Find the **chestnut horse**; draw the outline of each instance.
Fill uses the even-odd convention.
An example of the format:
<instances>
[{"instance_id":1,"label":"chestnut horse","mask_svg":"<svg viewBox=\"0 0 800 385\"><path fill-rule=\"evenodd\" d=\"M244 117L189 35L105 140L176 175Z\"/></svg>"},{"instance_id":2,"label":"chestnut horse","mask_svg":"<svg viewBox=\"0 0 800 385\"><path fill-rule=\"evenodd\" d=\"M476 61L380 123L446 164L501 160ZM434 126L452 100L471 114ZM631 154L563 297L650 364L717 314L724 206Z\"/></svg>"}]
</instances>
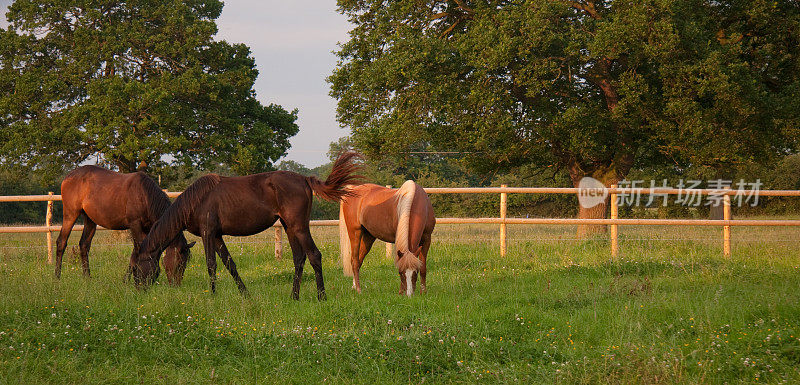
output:
<instances>
[{"instance_id":1,"label":"chestnut horse","mask_svg":"<svg viewBox=\"0 0 800 385\"><path fill-rule=\"evenodd\" d=\"M132 260L138 252L140 244L155 223L171 204L169 198L149 176L142 172L121 174L93 165L86 165L73 170L66 176L61 185L63 212L62 226L57 241L55 276L60 279L63 254L69 237L76 220L82 215L84 216L84 228L79 244L84 276L90 276L88 254L97 225L114 230L130 230L133 242ZM194 243L188 244L182 232L170 238L164 261L169 283L179 285L189 257L189 249Z\"/></svg>"},{"instance_id":2,"label":"chestnut horse","mask_svg":"<svg viewBox=\"0 0 800 385\"><path fill-rule=\"evenodd\" d=\"M340 251L345 274L353 277L353 288L361 292L359 276L360 268L375 239L395 243L397 248L395 264L398 269L400 278L400 294L411 296L415 289L418 272L421 282L421 293L426 291L427 256L431 241L431 234L435 225L435 216L429 199L423 188L410 180L404 183L400 189L391 189L372 184L365 184L351 188L353 195L344 198L340 208L339 224L340 236Z\"/></svg>"},{"instance_id":3,"label":"chestnut horse","mask_svg":"<svg viewBox=\"0 0 800 385\"><path fill-rule=\"evenodd\" d=\"M270 227L279 219L285 230L293 253L295 270L292 293L293 299L299 299L299 287L306 258L308 258L315 273L318 300L325 300L325 293L321 263L321 254L311 236L309 225L313 197L312 192L326 200L337 201L349 193L345 186L358 180L361 176L353 175L358 166L352 162L357 154L349 151L337 159L328 178L323 182L314 177L306 177L290 171L278 171L238 177L222 177L213 173L199 178L182 193L153 227L141 245L139 254L132 263L134 279L140 287L147 285L159 274L158 257L161 251L177 233L184 229L203 238L211 291L215 291L217 253L242 293L247 295L247 290L222 239L223 235L245 236L258 233Z\"/></svg>"}]
</instances>

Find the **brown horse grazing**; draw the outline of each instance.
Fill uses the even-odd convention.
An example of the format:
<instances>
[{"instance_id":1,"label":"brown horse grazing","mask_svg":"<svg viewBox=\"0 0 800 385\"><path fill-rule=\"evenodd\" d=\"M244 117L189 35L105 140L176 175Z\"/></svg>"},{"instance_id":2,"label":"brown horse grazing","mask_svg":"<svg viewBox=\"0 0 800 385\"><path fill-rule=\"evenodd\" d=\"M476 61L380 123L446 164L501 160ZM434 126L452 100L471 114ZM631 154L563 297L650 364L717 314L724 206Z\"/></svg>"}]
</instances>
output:
<instances>
[{"instance_id":1,"label":"brown horse grazing","mask_svg":"<svg viewBox=\"0 0 800 385\"><path fill-rule=\"evenodd\" d=\"M63 219L57 245L55 276L60 279L63 254L69 237L76 220L83 214L85 223L79 244L84 276L90 276L88 255L97 224L112 230L130 230L134 246L131 260L137 255L140 244L150 230L152 226L170 205L170 200L154 181L143 172L121 174L97 166L87 165L71 171L65 178L61 185L61 191L63 207ZM170 284L179 285L189 257L189 249L194 243L188 244L183 234L179 233L173 236L166 251L164 262Z\"/></svg>"},{"instance_id":2,"label":"brown horse grazing","mask_svg":"<svg viewBox=\"0 0 800 385\"><path fill-rule=\"evenodd\" d=\"M258 233L270 227L279 219L285 230L293 253L295 269L292 293L293 299L299 299L299 286L306 257L314 269L319 300L326 299L321 264L321 254L310 235L309 222L313 198L312 191L325 200L336 201L349 194L345 186L361 178L354 173L358 166L352 162L357 154L350 152L338 157L326 182L287 171L278 171L238 177L222 177L212 173L200 178L183 192L152 228L140 247L140 253L132 263L134 279L140 287L149 284L158 273L158 255L172 238L183 229L202 237L205 251L211 291L215 291L217 253L243 294L248 294L222 238L223 235L245 236Z\"/></svg>"},{"instance_id":3,"label":"brown horse grazing","mask_svg":"<svg viewBox=\"0 0 800 385\"><path fill-rule=\"evenodd\" d=\"M400 275L400 294L412 295L415 289L418 272L421 280L421 293L426 291L427 256L431 241L431 234L435 225L435 216L429 199L422 187L409 180L404 183L400 189L391 189L372 184L365 184L351 188L353 195L344 198L340 210L340 250L345 274L353 277L353 288L361 292L359 272L364 259L376 238L388 242L394 242L398 248L395 263Z\"/></svg>"}]
</instances>

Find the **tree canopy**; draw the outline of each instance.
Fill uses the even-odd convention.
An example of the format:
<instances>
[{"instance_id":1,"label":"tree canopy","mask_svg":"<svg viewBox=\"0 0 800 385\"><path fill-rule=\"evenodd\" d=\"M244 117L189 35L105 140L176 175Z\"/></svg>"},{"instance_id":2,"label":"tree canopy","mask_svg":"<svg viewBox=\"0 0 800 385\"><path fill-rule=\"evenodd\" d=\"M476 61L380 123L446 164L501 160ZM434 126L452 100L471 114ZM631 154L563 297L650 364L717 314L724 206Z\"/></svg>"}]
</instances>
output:
<instances>
[{"instance_id":1,"label":"tree canopy","mask_svg":"<svg viewBox=\"0 0 800 385\"><path fill-rule=\"evenodd\" d=\"M340 61L329 79L334 97L338 99L338 120L353 130L353 139L368 155L405 153L410 150L461 151L474 170L499 170L517 165L566 169L574 183L589 175L609 185L625 177L632 167L719 167L753 160L765 161L791 152L797 147L800 110L800 5L796 1L730 0L532 0L522 1L476 0L418 1L338 0L339 9L355 26L338 53Z\"/></svg>"},{"instance_id":2,"label":"tree canopy","mask_svg":"<svg viewBox=\"0 0 800 385\"><path fill-rule=\"evenodd\" d=\"M278 105L263 106L255 97L253 85L258 74L248 46L213 40L217 30L215 21L220 15L223 3L217 0L167 0L99 1L16 0L8 9L9 28L0 31L0 166L7 169L33 170L53 177L86 161L93 161L127 172L139 170L155 171L169 164L202 168L223 164L240 174L265 171L273 168L272 163L285 154L290 145L288 139L297 132L296 111L288 112Z\"/></svg>"}]
</instances>

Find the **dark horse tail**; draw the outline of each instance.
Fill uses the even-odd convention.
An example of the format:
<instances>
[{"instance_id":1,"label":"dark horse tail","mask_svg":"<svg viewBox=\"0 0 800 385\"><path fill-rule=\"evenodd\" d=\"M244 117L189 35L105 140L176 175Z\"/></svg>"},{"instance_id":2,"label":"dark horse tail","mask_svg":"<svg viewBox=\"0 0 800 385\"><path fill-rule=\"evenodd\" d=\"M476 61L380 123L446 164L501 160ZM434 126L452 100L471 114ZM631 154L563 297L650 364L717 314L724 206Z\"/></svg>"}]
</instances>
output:
<instances>
[{"instance_id":1,"label":"dark horse tail","mask_svg":"<svg viewBox=\"0 0 800 385\"><path fill-rule=\"evenodd\" d=\"M339 201L342 197L352 195L351 191L347 187L347 185L357 184L362 178L362 176L354 174L361 166L357 164L353 161L362 157L356 152L349 151L340 155L334 164L330 174L324 182L312 176L305 178L312 190L321 198L330 201Z\"/></svg>"},{"instance_id":2,"label":"dark horse tail","mask_svg":"<svg viewBox=\"0 0 800 385\"><path fill-rule=\"evenodd\" d=\"M153 226L141 246L142 252L147 253L158 252L158 254L187 226L187 222L193 213L197 205L202 202L206 195L218 185L221 179L219 175L215 174L208 174L198 179L193 183L170 205Z\"/></svg>"}]
</instances>

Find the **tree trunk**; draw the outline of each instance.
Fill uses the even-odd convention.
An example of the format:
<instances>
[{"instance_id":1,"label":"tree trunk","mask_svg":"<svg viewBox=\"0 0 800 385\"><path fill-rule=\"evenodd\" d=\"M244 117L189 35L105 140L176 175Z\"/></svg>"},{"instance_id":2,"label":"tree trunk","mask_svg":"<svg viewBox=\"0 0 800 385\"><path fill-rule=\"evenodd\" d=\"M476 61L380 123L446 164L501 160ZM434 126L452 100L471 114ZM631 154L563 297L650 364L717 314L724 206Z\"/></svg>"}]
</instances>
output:
<instances>
[{"instance_id":1,"label":"tree trunk","mask_svg":"<svg viewBox=\"0 0 800 385\"><path fill-rule=\"evenodd\" d=\"M708 219L713 220L720 220L724 219L724 206L720 200L719 204L711 204L710 206Z\"/></svg>"},{"instance_id":2,"label":"tree trunk","mask_svg":"<svg viewBox=\"0 0 800 385\"><path fill-rule=\"evenodd\" d=\"M587 208L579 204L579 208L578 219L602 219L606 218L606 211L610 198L607 196L604 202L592 207ZM603 234L607 232L607 225L592 225L588 224L586 225L578 225L577 230L577 238L581 239Z\"/></svg>"},{"instance_id":3,"label":"tree trunk","mask_svg":"<svg viewBox=\"0 0 800 385\"><path fill-rule=\"evenodd\" d=\"M617 169L613 167L608 167L600 169L595 169L592 173L587 173L578 167L570 167L570 175L574 188L579 188L581 180L589 176L597 181L588 184L590 188L593 183L608 188L622 179L623 172ZM578 219L605 219L608 205L610 201L610 196L606 195L603 200L597 197L601 201L593 200L589 203L594 205L586 208L582 203L579 195L579 208ZM607 233L607 225L579 225L577 229L577 238L586 238L601 234ZM626 168L624 172L628 173Z\"/></svg>"}]
</instances>

